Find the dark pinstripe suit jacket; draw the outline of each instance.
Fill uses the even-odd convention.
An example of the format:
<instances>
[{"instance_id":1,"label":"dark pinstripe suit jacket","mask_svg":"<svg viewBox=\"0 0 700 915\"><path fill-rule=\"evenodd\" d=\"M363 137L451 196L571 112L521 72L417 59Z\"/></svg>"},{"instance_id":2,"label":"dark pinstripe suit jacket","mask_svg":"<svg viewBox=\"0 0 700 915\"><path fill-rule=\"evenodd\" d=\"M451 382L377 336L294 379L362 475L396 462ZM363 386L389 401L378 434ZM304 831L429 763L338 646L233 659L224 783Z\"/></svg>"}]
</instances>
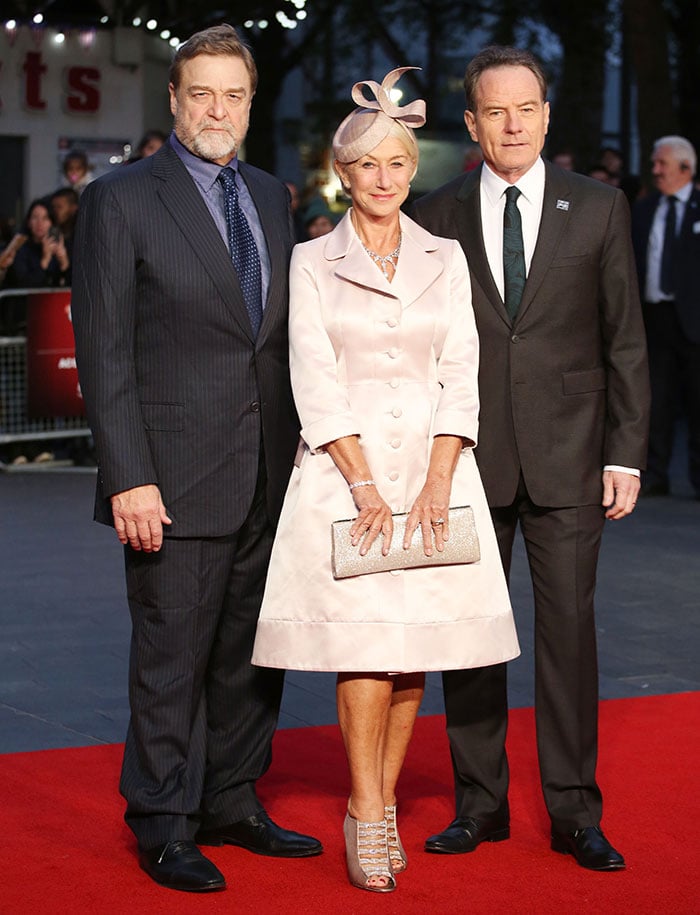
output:
<instances>
[{"instance_id":1,"label":"dark pinstripe suit jacket","mask_svg":"<svg viewBox=\"0 0 700 915\"><path fill-rule=\"evenodd\" d=\"M490 271L482 235L479 192L481 168L459 178L417 201L412 216L432 233L458 239L467 255L480 345L479 391L481 408L477 459L490 506L506 506L514 500L521 470L531 497L538 505L557 507L600 503L602 470L606 463L641 469L645 466L649 396L645 340L630 235L629 208L622 192L546 163L544 203L537 242L517 317L511 322Z\"/></svg>"},{"instance_id":2,"label":"dark pinstripe suit jacket","mask_svg":"<svg viewBox=\"0 0 700 915\"><path fill-rule=\"evenodd\" d=\"M277 521L296 446L298 427L288 376L288 261L294 239L285 186L255 167L241 163L241 173L255 202L267 240L271 265L270 285L261 330L254 342L236 273L224 243L197 188L179 158L168 144L152 157L113 172L90 184L82 197L76 237L72 308L80 382L96 444L99 468L95 518L112 523L109 495L143 484L157 484L173 523L166 535L184 537L217 536L236 531L246 517L254 493L263 443L267 475L267 501L271 522Z\"/></svg>"}]
</instances>

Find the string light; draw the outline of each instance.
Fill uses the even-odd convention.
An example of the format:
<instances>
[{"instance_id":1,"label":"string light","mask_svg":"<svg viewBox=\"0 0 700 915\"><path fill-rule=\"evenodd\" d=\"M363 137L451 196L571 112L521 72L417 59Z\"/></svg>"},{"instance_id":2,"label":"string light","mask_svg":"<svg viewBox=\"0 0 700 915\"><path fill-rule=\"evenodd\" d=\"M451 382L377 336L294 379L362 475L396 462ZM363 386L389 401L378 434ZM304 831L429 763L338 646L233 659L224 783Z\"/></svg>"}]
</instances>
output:
<instances>
[{"instance_id":1,"label":"string light","mask_svg":"<svg viewBox=\"0 0 700 915\"><path fill-rule=\"evenodd\" d=\"M306 0L286 0L294 9L294 18L290 18L286 11L278 10L275 14L276 21L285 29L292 30L297 28L299 23L307 18L306 5ZM145 21L141 16L137 15L132 18L131 25L135 28L143 27L152 32L158 30L158 22L154 17ZM246 30L257 29L263 31L269 27L270 23L267 19L254 20L249 19L244 21L243 26ZM181 43L180 39L172 35L170 29L164 28L159 33L159 37L166 42L173 48L177 48ZM5 31L14 32L18 27L17 19L9 19L4 24ZM46 19L42 13L38 12L32 17L32 23L37 26L42 25ZM66 33L58 31L53 38L55 44L63 44L66 40ZM80 42L84 47L93 43L95 36L94 29L89 30L90 38ZM103 15L99 21L101 25L108 25L111 18L107 15ZM80 34L81 39L88 34L88 30L83 30Z\"/></svg>"}]
</instances>

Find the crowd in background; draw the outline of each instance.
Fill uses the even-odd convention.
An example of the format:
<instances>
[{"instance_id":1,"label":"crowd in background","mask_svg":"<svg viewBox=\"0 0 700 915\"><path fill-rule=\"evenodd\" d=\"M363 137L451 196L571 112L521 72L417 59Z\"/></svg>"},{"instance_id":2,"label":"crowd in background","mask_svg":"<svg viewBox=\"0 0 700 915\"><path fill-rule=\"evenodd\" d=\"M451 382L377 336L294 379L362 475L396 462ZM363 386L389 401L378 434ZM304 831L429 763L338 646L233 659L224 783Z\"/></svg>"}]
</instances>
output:
<instances>
[{"instance_id":1,"label":"crowd in background","mask_svg":"<svg viewBox=\"0 0 700 915\"><path fill-rule=\"evenodd\" d=\"M73 243L81 193L94 178L87 155L82 149L71 149L63 160L61 185L53 191L31 201L20 227L15 226L12 219L4 218L0 223L0 290L14 290L71 287L72 278ZM0 448L0 462L15 465L51 462L58 457L69 458L73 463L94 464L91 443L81 438L76 440L40 440L11 443ZM18 294L0 299L0 337L22 336L26 329L26 300ZM130 164L157 151L168 137L156 129L147 132L125 164ZM0 428L2 424L2 412L0 404Z\"/></svg>"},{"instance_id":2,"label":"crowd in background","mask_svg":"<svg viewBox=\"0 0 700 915\"><path fill-rule=\"evenodd\" d=\"M94 178L87 155L82 149L72 149L66 155L62 164L62 181L59 188L31 201L20 228L14 227L12 219L4 218L0 226L0 289L16 289L70 286L73 238L81 193ZM156 152L168 137L160 131L152 130L147 132L125 164L129 164ZM22 327L12 326L22 322L15 312L10 316L2 313L0 335L15 332Z\"/></svg>"}]
</instances>

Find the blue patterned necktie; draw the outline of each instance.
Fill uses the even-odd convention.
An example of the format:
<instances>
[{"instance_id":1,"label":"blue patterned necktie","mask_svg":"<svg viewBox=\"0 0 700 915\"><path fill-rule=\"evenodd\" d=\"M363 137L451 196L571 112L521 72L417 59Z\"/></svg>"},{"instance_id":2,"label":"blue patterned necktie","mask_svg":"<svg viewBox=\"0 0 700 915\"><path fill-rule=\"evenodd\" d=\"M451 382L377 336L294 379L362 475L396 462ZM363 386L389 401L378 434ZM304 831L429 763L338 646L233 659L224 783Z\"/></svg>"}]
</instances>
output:
<instances>
[{"instance_id":1,"label":"blue patterned necktie","mask_svg":"<svg viewBox=\"0 0 700 915\"><path fill-rule=\"evenodd\" d=\"M676 246L676 197L670 194L667 198L668 205L666 213L660 275L660 289L666 295L673 295L674 291L675 254Z\"/></svg>"},{"instance_id":2,"label":"blue patterned necktie","mask_svg":"<svg viewBox=\"0 0 700 915\"><path fill-rule=\"evenodd\" d=\"M262 318L261 268L258 250L251 229L240 205L235 171L227 167L221 170L219 178L224 190L224 207L228 231L229 251L236 270L255 338L257 336Z\"/></svg>"},{"instance_id":3,"label":"blue patterned necktie","mask_svg":"<svg viewBox=\"0 0 700 915\"><path fill-rule=\"evenodd\" d=\"M506 201L504 215L503 248L504 278L504 301L507 312L512 321L515 317L519 307L526 279L521 217L516 201L522 192L516 187L511 185L506 191Z\"/></svg>"}]
</instances>

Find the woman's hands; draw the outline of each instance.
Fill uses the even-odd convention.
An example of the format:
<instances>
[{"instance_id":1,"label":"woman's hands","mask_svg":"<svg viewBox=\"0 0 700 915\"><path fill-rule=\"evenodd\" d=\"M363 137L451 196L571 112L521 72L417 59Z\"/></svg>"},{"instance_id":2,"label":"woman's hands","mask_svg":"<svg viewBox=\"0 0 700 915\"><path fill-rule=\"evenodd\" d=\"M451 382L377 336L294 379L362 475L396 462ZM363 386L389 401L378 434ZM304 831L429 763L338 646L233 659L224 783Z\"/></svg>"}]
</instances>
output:
<instances>
[{"instance_id":1,"label":"woman's hands","mask_svg":"<svg viewBox=\"0 0 700 915\"><path fill-rule=\"evenodd\" d=\"M70 264L62 233L57 237L48 233L42 240L42 251L41 266L44 270L48 269L51 260L54 256L62 273L69 269Z\"/></svg>"},{"instance_id":2,"label":"woman's hands","mask_svg":"<svg viewBox=\"0 0 700 915\"><path fill-rule=\"evenodd\" d=\"M449 505L452 479L450 474L449 479L434 479L428 478L409 513L406 524L403 548L408 548L416 528L420 526L422 534L423 548L426 556L433 556L434 545L438 552L443 552L445 542L449 539Z\"/></svg>"},{"instance_id":3,"label":"woman's hands","mask_svg":"<svg viewBox=\"0 0 700 915\"><path fill-rule=\"evenodd\" d=\"M433 440L430 461L425 483L412 508L407 519L403 548L408 548L416 528L420 525L422 533L423 547L426 556L433 556L433 537L438 553L443 551L445 542L449 539L449 508L452 480L459 456L464 443L460 437L448 435L438 435Z\"/></svg>"},{"instance_id":4,"label":"woman's hands","mask_svg":"<svg viewBox=\"0 0 700 915\"><path fill-rule=\"evenodd\" d=\"M379 493L375 485L356 487L351 491L359 513L350 531L353 546L360 544L360 555L365 555L379 534L383 534L382 554L386 556L389 552L393 533L393 522L391 510Z\"/></svg>"},{"instance_id":5,"label":"woman's hands","mask_svg":"<svg viewBox=\"0 0 700 915\"><path fill-rule=\"evenodd\" d=\"M434 547L441 553L449 536L449 507L452 479L463 444L461 437L439 434L433 440L429 465L425 483L408 516L403 548L408 549L417 526L421 526L425 556L432 556ZM381 496L375 484L367 485L372 479L371 471L361 449L357 436L347 436L328 443L325 448L349 484L359 514L350 530L353 546L360 546L360 555L364 556L379 535L383 533L382 554L388 556L393 534L393 521L390 507Z\"/></svg>"}]
</instances>

